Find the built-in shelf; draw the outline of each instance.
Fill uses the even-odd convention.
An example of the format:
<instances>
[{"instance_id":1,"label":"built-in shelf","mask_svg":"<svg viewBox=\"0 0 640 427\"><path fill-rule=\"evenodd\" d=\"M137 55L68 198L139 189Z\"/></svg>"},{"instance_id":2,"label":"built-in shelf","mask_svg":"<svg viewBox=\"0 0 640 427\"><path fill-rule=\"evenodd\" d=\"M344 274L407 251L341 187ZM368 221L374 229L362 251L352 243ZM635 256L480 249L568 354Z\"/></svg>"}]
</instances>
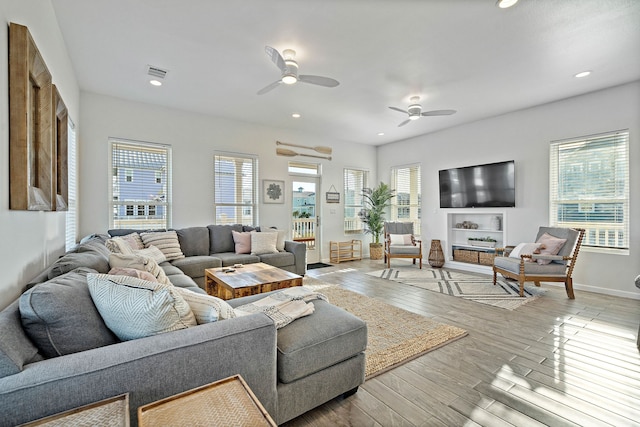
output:
<instances>
[{"instance_id":1,"label":"built-in shelf","mask_svg":"<svg viewBox=\"0 0 640 427\"><path fill-rule=\"evenodd\" d=\"M458 210L447 214L448 240L446 251L447 264L453 267L486 272L486 268L492 264L496 247L503 247L506 241L506 214L504 210L484 209L471 209L467 210ZM490 238L496 241L493 247L477 246L470 243L468 239L477 239L479 238Z\"/></svg>"}]
</instances>

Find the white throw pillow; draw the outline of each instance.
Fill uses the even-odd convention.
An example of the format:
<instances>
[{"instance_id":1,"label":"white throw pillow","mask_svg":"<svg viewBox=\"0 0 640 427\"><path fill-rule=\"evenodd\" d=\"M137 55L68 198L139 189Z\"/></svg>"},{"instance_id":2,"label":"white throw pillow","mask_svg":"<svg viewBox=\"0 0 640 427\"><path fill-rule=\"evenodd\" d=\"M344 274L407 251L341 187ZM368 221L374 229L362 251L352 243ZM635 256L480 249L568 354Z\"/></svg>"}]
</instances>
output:
<instances>
[{"instance_id":1,"label":"white throw pillow","mask_svg":"<svg viewBox=\"0 0 640 427\"><path fill-rule=\"evenodd\" d=\"M133 250L129 244L123 239L119 237L114 237L105 241L105 245L110 252L115 253L128 254L132 254Z\"/></svg>"},{"instance_id":2,"label":"white throw pillow","mask_svg":"<svg viewBox=\"0 0 640 427\"><path fill-rule=\"evenodd\" d=\"M411 234L389 234L390 240L390 244L393 245L412 245Z\"/></svg>"},{"instance_id":3,"label":"white throw pillow","mask_svg":"<svg viewBox=\"0 0 640 427\"><path fill-rule=\"evenodd\" d=\"M178 287L174 288L185 300L189 305L195 316L197 323L200 324L209 323L232 318L237 316L234 310L226 301L213 296L197 293L190 290Z\"/></svg>"},{"instance_id":4,"label":"white throw pillow","mask_svg":"<svg viewBox=\"0 0 640 427\"><path fill-rule=\"evenodd\" d=\"M276 246L278 234L273 232L251 232L251 255L259 255L273 253L278 253Z\"/></svg>"},{"instance_id":5,"label":"white throw pillow","mask_svg":"<svg viewBox=\"0 0 640 427\"><path fill-rule=\"evenodd\" d=\"M526 254L536 254L540 252L540 247L543 246L539 243L520 243L513 249L509 255L509 257L516 258L520 259L521 255ZM529 259L525 260L529 262L533 260Z\"/></svg>"},{"instance_id":6,"label":"white throw pillow","mask_svg":"<svg viewBox=\"0 0 640 427\"><path fill-rule=\"evenodd\" d=\"M170 231L162 232L144 232L140 234L145 247L155 246L162 251L168 261L185 258L180 246L176 231L174 229Z\"/></svg>"},{"instance_id":7,"label":"white throw pillow","mask_svg":"<svg viewBox=\"0 0 640 427\"><path fill-rule=\"evenodd\" d=\"M186 328L197 325L195 317L189 305L173 286L143 280L127 276L122 276L102 274L87 274L87 281L90 293L94 303L108 328L112 331L122 340L130 340Z\"/></svg>"}]
</instances>

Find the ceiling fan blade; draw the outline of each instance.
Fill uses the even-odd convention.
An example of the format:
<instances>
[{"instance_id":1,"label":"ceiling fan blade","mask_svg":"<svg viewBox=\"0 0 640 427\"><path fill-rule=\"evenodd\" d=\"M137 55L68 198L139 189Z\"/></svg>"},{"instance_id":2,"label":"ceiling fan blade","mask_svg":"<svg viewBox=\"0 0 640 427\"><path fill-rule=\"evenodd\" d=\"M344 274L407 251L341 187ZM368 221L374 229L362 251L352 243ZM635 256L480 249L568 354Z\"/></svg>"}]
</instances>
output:
<instances>
[{"instance_id":1,"label":"ceiling fan blade","mask_svg":"<svg viewBox=\"0 0 640 427\"><path fill-rule=\"evenodd\" d=\"M456 110L434 110L432 111L422 112L421 115L424 116L436 116L447 115L451 115L456 113Z\"/></svg>"},{"instance_id":2,"label":"ceiling fan blade","mask_svg":"<svg viewBox=\"0 0 640 427\"><path fill-rule=\"evenodd\" d=\"M298 80L302 82L318 85L326 87L335 87L339 85L338 81L334 79L326 77L311 75L299 75Z\"/></svg>"},{"instance_id":3,"label":"ceiling fan blade","mask_svg":"<svg viewBox=\"0 0 640 427\"><path fill-rule=\"evenodd\" d=\"M265 51L275 65L280 69L283 74L287 71L287 68L284 60L280 54L277 50L269 46L265 46Z\"/></svg>"},{"instance_id":4,"label":"ceiling fan blade","mask_svg":"<svg viewBox=\"0 0 640 427\"><path fill-rule=\"evenodd\" d=\"M274 89L282 83L281 79L270 84L257 92L257 95L261 95L266 93Z\"/></svg>"},{"instance_id":5,"label":"ceiling fan blade","mask_svg":"<svg viewBox=\"0 0 640 427\"><path fill-rule=\"evenodd\" d=\"M401 127L405 125L411 121L411 120L408 119L404 121L397 126L400 127Z\"/></svg>"},{"instance_id":6,"label":"ceiling fan blade","mask_svg":"<svg viewBox=\"0 0 640 427\"><path fill-rule=\"evenodd\" d=\"M393 107L388 107L388 108L393 110L396 111L407 114L409 114L408 111L403 110L399 108Z\"/></svg>"}]
</instances>

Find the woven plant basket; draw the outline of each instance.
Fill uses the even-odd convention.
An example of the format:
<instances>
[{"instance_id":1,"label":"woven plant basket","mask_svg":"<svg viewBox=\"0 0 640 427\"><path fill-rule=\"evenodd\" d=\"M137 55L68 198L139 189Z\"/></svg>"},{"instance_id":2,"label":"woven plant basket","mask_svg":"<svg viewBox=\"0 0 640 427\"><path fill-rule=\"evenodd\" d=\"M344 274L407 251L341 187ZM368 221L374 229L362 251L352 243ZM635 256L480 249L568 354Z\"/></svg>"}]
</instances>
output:
<instances>
[{"instance_id":1,"label":"woven plant basket","mask_svg":"<svg viewBox=\"0 0 640 427\"><path fill-rule=\"evenodd\" d=\"M383 257L383 245L380 243L370 243L369 245L370 259L373 260L381 260Z\"/></svg>"}]
</instances>

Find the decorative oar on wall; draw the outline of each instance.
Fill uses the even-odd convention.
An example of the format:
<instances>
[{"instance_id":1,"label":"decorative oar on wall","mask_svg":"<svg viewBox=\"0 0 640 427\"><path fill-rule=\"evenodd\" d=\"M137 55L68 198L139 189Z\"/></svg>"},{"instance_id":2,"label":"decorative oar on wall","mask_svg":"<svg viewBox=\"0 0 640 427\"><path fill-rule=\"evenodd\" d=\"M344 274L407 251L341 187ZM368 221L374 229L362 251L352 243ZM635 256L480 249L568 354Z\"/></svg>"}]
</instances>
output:
<instances>
[{"instance_id":1,"label":"decorative oar on wall","mask_svg":"<svg viewBox=\"0 0 640 427\"><path fill-rule=\"evenodd\" d=\"M323 146L314 146L312 147L295 144L282 142L280 141L276 141L276 144L279 145L294 147L306 149L315 151L321 154L330 155L332 154L332 149L331 147Z\"/></svg>"},{"instance_id":2,"label":"decorative oar on wall","mask_svg":"<svg viewBox=\"0 0 640 427\"><path fill-rule=\"evenodd\" d=\"M290 157L301 156L330 160L332 159L331 156L322 156L310 154L300 153L296 152L292 150L281 148L276 148L276 151L277 155Z\"/></svg>"}]
</instances>

